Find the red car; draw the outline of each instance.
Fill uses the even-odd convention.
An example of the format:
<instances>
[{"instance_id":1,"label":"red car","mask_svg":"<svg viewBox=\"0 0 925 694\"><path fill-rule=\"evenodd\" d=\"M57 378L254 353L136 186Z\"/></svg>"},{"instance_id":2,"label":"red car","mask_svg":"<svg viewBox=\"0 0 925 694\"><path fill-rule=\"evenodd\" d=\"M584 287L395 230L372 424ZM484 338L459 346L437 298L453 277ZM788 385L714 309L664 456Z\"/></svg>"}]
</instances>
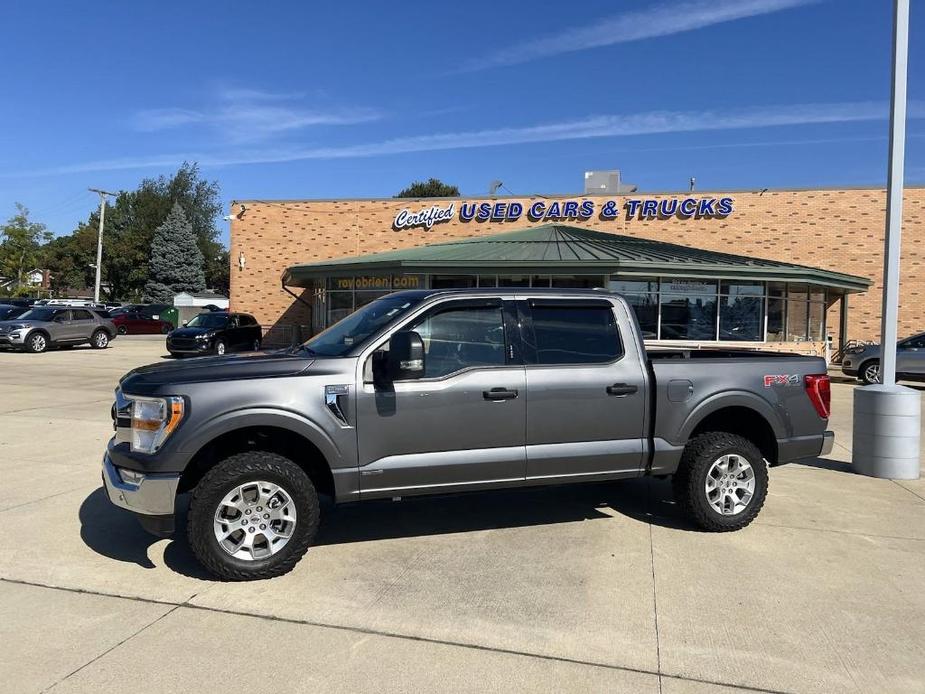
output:
<instances>
[{"instance_id":1,"label":"red car","mask_svg":"<svg viewBox=\"0 0 925 694\"><path fill-rule=\"evenodd\" d=\"M145 316L137 312L129 312L113 315L111 318L120 335L133 334L167 334L174 326L170 322L150 317Z\"/></svg>"}]
</instances>

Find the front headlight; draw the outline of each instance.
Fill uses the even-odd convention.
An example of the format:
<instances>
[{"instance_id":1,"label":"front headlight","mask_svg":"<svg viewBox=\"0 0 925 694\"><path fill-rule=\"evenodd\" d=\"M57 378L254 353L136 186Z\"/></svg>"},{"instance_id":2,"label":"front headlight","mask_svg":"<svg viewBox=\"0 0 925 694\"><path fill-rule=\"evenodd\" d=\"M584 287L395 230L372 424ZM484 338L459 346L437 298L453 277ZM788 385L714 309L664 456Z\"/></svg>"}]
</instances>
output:
<instances>
[{"instance_id":1,"label":"front headlight","mask_svg":"<svg viewBox=\"0 0 925 694\"><path fill-rule=\"evenodd\" d=\"M213 335L208 333L203 333L205 334L200 334L195 336L195 339L200 340L206 340L210 339Z\"/></svg>"},{"instance_id":2,"label":"front headlight","mask_svg":"<svg viewBox=\"0 0 925 694\"><path fill-rule=\"evenodd\" d=\"M159 398L151 398L134 396L132 400L131 435L131 451L152 454L158 450L179 425L184 415L184 398L174 396Z\"/></svg>"}]
</instances>

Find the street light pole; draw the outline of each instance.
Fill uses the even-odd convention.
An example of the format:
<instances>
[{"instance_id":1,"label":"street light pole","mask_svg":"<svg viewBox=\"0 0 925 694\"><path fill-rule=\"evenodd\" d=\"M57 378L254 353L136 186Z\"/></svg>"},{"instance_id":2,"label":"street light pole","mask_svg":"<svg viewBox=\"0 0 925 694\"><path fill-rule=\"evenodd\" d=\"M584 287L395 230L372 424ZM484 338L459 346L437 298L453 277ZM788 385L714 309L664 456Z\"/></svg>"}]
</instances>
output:
<instances>
[{"instance_id":1,"label":"street light pole","mask_svg":"<svg viewBox=\"0 0 925 694\"><path fill-rule=\"evenodd\" d=\"M909 13L910 0L894 0L892 79L889 135L889 154L881 327L880 384L855 389L852 464L858 472L875 477L894 479L918 479L920 475L920 434L921 396L917 391L896 385L897 341L904 169Z\"/></svg>"},{"instance_id":2,"label":"street light pole","mask_svg":"<svg viewBox=\"0 0 925 694\"><path fill-rule=\"evenodd\" d=\"M102 241L104 224L106 200L106 196L115 196L117 193L108 192L100 189L88 188L92 192L98 193L100 197L100 214L97 247L94 298L94 303L99 303L100 299L101 271L102 249Z\"/></svg>"}]
</instances>

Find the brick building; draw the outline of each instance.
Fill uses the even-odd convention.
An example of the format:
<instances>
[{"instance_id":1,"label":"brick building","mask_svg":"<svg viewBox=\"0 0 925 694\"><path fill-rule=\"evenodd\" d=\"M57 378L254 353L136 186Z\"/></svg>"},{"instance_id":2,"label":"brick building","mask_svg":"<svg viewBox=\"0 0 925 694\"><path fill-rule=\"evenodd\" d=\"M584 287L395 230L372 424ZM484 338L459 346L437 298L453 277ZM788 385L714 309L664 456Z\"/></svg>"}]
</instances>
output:
<instances>
[{"instance_id":1,"label":"brick building","mask_svg":"<svg viewBox=\"0 0 925 694\"><path fill-rule=\"evenodd\" d=\"M678 193L625 193L598 195L487 196L478 198L234 201L231 212L231 309L253 313L278 341L289 341L296 325L303 337L385 290L409 286L471 286L486 282L521 283L526 273L505 274L496 267L455 268L452 272L411 272L404 281L362 267L376 268L376 254L554 224L736 256L745 263L749 259L804 266L809 274L787 278L755 275L751 284L762 287L749 320L758 326L733 342L821 354L824 335L839 339L878 340L886 191L881 188L852 188ZM660 322L650 337L669 341L727 341L733 334L721 327L721 308L733 300L723 294L752 292L746 277L718 269L705 274L662 269L646 278L643 265L626 270L621 260L609 269L570 270L565 276L554 268L527 281L565 286L580 274L594 279L592 283L632 292L645 279L661 320L662 306L676 314L679 305L694 306L701 322L715 315L718 331L711 336L684 326L663 330ZM900 336L924 330L925 187L907 187L905 194L900 319ZM283 272L297 264L317 279L282 287ZM351 258L351 275L326 261ZM836 275L849 276L842 284Z\"/></svg>"}]
</instances>

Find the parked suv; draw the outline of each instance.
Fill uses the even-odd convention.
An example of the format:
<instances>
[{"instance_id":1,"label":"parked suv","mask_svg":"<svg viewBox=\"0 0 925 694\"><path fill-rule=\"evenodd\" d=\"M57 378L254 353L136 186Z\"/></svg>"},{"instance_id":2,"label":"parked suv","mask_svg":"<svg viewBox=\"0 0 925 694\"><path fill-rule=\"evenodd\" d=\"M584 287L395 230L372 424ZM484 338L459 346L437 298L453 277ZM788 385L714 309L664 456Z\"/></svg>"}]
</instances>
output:
<instances>
[{"instance_id":1,"label":"parked suv","mask_svg":"<svg viewBox=\"0 0 925 694\"><path fill-rule=\"evenodd\" d=\"M116 336L117 331L112 322L88 309L76 307L43 306L32 308L16 319L0 322L0 344L35 353L46 351L50 347L67 347L88 342L94 349L105 349Z\"/></svg>"},{"instance_id":2,"label":"parked suv","mask_svg":"<svg viewBox=\"0 0 925 694\"><path fill-rule=\"evenodd\" d=\"M842 362L842 370L845 375L858 378L866 385L880 383L880 370L881 348L879 344L871 344L847 349ZM900 341L897 345L896 352L896 377L904 380L925 381L925 332Z\"/></svg>"},{"instance_id":3,"label":"parked suv","mask_svg":"<svg viewBox=\"0 0 925 694\"><path fill-rule=\"evenodd\" d=\"M103 458L103 480L112 503L136 513L144 528L164 537L174 531L176 495L192 491L186 529L193 552L216 575L235 580L266 578L290 571L309 546L319 525L319 493L343 502L437 493L672 475L677 502L694 524L708 531L733 531L755 519L767 497L769 466L831 452L835 434L827 430L831 389L823 358L725 349L646 351L631 305L620 296L598 291L522 289L400 291L372 302L296 349L155 364L135 369L121 379L112 411L115 433Z\"/></svg>"},{"instance_id":4,"label":"parked suv","mask_svg":"<svg viewBox=\"0 0 925 694\"><path fill-rule=\"evenodd\" d=\"M220 311L199 314L182 327L169 333L166 342L167 350L174 356L213 354L222 355L228 352L237 351L260 350L262 334L260 326L254 317L248 314Z\"/></svg>"}]
</instances>

